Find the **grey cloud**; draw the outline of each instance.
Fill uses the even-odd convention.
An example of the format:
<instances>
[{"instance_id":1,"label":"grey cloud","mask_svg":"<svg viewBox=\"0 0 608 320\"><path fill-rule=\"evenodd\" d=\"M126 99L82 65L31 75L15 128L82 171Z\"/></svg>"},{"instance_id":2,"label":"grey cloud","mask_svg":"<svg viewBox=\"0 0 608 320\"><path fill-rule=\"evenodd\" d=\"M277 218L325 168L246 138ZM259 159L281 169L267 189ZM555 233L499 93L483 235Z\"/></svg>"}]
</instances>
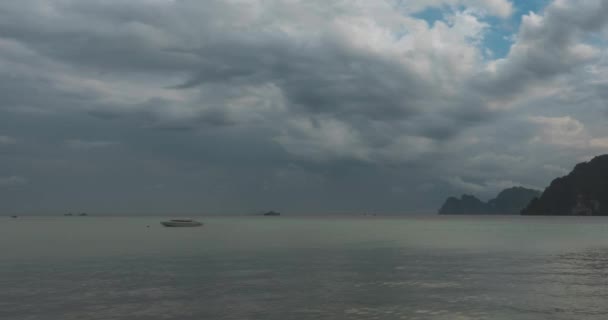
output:
<instances>
[{"instance_id":1,"label":"grey cloud","mask_svg":"<svg viewBox=\"0 0 608 320\"><path fill-rule=\"evenodd\" d=\"M0 108L5 109L10 109L16 112L27 112L27 109L40 109L40 112L53 112L65 106L84 105L90 103L89 96L79 93L66 92L55 87L55 83L49 79L44 79L18 75L7 75L0 78L0 93L2 96L0 103Z\"/></svg>"},{"instance_id":2,"label":"grey cloud","mask_svg":"<svg viewBox=\"0 0 608 320\"><path fill-rule=\"evenodd\" d=\"M13 5L3 21L4 36L23 41L41 53L72 64L81 63L88 68L94 67L101 72L123 72L128 71L194 73L194 77L177 88L186 88L214 83L233 86L272 83L281 89L292 109L307 113L327 113L343 117L358 115L369 118L402 118L421 111L419 105L433 105L435 92L433 85L406 68L387 59L359 51L343 43L339 36L329 33L311 41L289 37L279 32L251 29L244 31L235 20L233 26L220 24L227 16L237 20L242 11L221 2L210 1L202 11L194 2L186 1L169 4L147 4L94 3L89 4L69 3L55 7L68 19L59 20L34 10L31 25L14 18L24 13L22 7ZM184 19L192 23L193 29L186 33L178 22ZM134 23L150 29L151 36L139 29L131 28ZM198 34L198 38L192 40L190 33ZM82 25L86 22L86 28L77 28L73 26ZM200 17L187 12L193 9ZM186 44L194 49L178 47ZM209 118L217 118L217 110ZM270 25L272 21L260 21Z\"/></svg>"},{"instance_id":3,"label":"grey cloud","mask_svg":"<svg viewBox=\"0 0 608 320\"><path fill-rule=\"evenodd\" d=\"M97 141L92 141L77 139L70 139L66 141L66 145L71 148L76 149L81 149L88 150L92 149L105 148L115 146L119 144L119 142L113 141L105 141L101 140Z\"/></svg>"},{"instance_id":4,"label":"grey cloud","mask_svg":"<svg viewBox=\"0 0 608 320\"><path fill-rule=\"evenodd\" d=\"M0 36L24 42L30 47L43 54L75 64L108 72L135 71L142 70L146 72L155 71L171 71L190 67L187 57L162 49L170 44L163 41L172 37L152 25L162 21L162 13L165 7L159 4L155 5L145 1L103 3L94 1L82 2L47 3L43 1L31 0L18 3L4 3L0 12Z\"/></svg>"},{"instance_id":5,"label":"grey cloud","mask_svg":"<svg viewBox=\"0 0 608 320\"><path fill-rule=\"evenodd\" d=\"M11 187L24 185L28 183L28 180L25 178L20 176L16 176L12 175L14 176L4 177L0 177L0 187Z\"/></svg>"},{"instance_id":6,"label":"grey cloud","mask_svg":"<svg viewBox=\"0 0 608 320\"><path fill-rule=\"evenodd\" d=\"M12 145L16 143L18 141L14 138L9 136L4 135L0 135L0 145Z\"/></svg>"},{"instance_id":7,"label":"grey cloud","mask_svg":"<svg viewBox=\"0 0 608 320\"><path fill-rule=\"evenodd\" d=\"M225 1L41 1L29 0L0 3L0 79L0 135L19 138L19 144L0 147L1 176L12 178L15 171L27 176L26 193L5 195L9 208L20 208L20 203L31 203L31 211L62 207L71 194L80 196L74 205L95 206L102 211L138 210L160 212L171 210L221 212L266 209L306 211L373 211L434 210L443 197L473 187L485 196L510 183L540 186L589 150L572 150L555 157L555 145L529 143L539 130L526 119L532 116L558 117L570 111L568 103L546 98L530 99L526 89L563 76L580 83L572 73L593 60L572 53L573 46L584 42L584 36L605 26L606 5L597 1L577 8L548 7L541 26L524 24L511 52L493 73L479 71L487 64L473 43L434 43L466 37L467 25L451 30L446 24L444 34L431 34L425 21L403 21L402 11L395 15L356 5L379 6L384 2L250 2L250 6L237 6ZM582 106L596 111L602 86L600 80L578 100ZM404 44L390 30L401 23L411 36L424 29L423 37ZM493 102L521 100L519 110L496 110ZM583 119L591 137L597 139L602 130L590 117ZM510 13L509 2L495 0L495 12ZM439 6L446 2L472 4L478 1L437 1ZM103 194L114 203L114 207L94 195ZM386 31L370 34L376 27Z\"/></svg>"},{"instance_id":8,"label":"grey cloud","mask_svg":"<svg viewBox=\"0 0 608 320\"><path fill-rule=\"evenodd\" d=\"M228 83L232 85L258 83L273 83L282 89L290 105L294 110L306 113L323 114L333 114L339 116L361 115L370 118L380 118L403 117L419 111L417 106L434 93L432 85L399 65L373 57L354 53L330 43L319 44L316 48L303 48L297 52L291 49L299 44L286 42L260 47L252 47L243 42L227 45L218 44L214 49L217 53L200 52L201 59L207 60L199 74L181 87L189 87L214 82ZM224 52L237 52L228 55Z\"/></svg>"}]
</instances>

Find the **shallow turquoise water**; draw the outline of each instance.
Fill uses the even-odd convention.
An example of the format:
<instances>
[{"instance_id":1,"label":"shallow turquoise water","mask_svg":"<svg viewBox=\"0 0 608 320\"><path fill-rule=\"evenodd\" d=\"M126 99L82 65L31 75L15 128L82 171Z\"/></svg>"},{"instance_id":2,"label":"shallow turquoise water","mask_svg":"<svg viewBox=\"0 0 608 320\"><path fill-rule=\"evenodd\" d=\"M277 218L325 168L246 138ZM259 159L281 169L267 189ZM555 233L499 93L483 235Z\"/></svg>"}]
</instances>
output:
<instances>
[{"instance_id":1,"label":"shallow turquoise water","mask_svg":"<svg viewBox=\"0 0 608 320\"><path fill-rule=\"evenodd\" d=\"M608 218L461 217L361 218L335 217L296 218L288 217L200 218L206 225L201 228L162 228L157 217L126 218L69 217L50 218L0 218L0 319L559 319L607 319L608 312Z\"/></svg>"}]
</instances>

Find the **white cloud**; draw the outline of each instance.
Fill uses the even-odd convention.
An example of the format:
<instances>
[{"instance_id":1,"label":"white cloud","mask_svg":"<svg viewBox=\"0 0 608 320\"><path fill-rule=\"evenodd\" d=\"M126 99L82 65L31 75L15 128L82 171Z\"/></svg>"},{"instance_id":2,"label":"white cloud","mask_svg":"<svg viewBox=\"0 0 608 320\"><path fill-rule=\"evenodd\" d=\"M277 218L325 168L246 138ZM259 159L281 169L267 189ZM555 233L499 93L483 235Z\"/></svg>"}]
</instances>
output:
<instances>
[{"instance_id":1,"label":"white cloud","mask_svg":"<svg viewBox=\"0 0 608 320\"><path fill-rule=\"evenodd\" d=\"M545 164L541 167L546 170L551 174L561 175L568 174L569 170L563 167L555 165L549 164Z\"/></svg>"},{"instance_id":2,"label":"white cloud","mask_svg":"<svg viewBox=\"0 0 608 320\"><path fill-rule=\"evenodd\" d=\"M532 143L538 143L577 148L586 147L589 139L584 125L579 121L569 116L559 117L554 117L534 116L529 118L529 121L539 126L539 134L532 138Z\"/></svg>"},{"instance_id":3,"label":"white cloud","mask_svg":"<svg viewBox=\"0 0 608 320\"><path fill-rule=\"evenodd\" d=\"M551 2L542 14L531 12L523 16L521 25L514 42L507 57L490 62L487 66L488 73L476 80L478 87L488 95L488 102L500 105L509 105L515 100L525 100L528 94L533 95L538 94L540 90L550 88L557 78L574 75L579 70L598 62L602 49L598 48L598 44L589 41L591 35L601 32L608 23L608 3L600 1L590 1L582 2L566 0ZM545 90L546 95L554 94L554 90Z\"/></svg>"},{"instance_id":4,"label":"white cloud","mask_svg":"<svg viewBox=\"0 0 608 320\"><path fill-rule=\"evenodd\" d=\"M603 149L604 150L608 151L608 137L603 137L601 138L591 138L589 141L589 146L593 148Z\"/></svg>"},{"instance_id":5,"label":"white cloud","mask_svg":"<svg viewBox=\"0 0 608 320\"><path fill-rule=\"evenodd\" d=\"M538 126L538 134L533 137L531 141L533 143L547 144L562 147L577 149L588 149L602 151L608 150L608 137L593 137L582 122L569 116L557 117L534 116L528 120Z\"/></svg>"}]
</instances>

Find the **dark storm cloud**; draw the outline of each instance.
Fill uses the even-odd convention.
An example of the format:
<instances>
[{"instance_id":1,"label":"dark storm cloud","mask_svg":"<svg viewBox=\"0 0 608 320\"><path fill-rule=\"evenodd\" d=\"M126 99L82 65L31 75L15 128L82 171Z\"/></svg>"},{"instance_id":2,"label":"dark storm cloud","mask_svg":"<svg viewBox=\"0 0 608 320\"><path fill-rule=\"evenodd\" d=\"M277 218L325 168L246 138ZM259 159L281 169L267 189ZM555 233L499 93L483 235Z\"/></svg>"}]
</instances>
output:
<instances>
[{"instance_id":1,"label":"dark storm cloud","mask_svg":"<svg viewBox=\"0 0 608 320\"><path fill-rule=\"evenodd\" d=\"M169 36L154 25L162 22L164 8L159 5L155 6L145 1L136 1L132 3L87 1L83 2L73 1L51 3L30 0L3 4L0 13L0 36L18 40L35 50L45 55L89 68L94 68L104 72L139 71L149 72L154 71L163 72L187 69L193 65L186 56L166 50L161 50L163 44L156 41L159 37Z\"/></svg>"},{"instance_id":2,"label":"dark storm cloud","mask_svg":"<svg viewBox=\"0 0 608 320\"><path fill-rule=\"evenodd\" d=\"M399 63L383 57L352 48L337 34L328 33L308 43L303 39L265 30L247 30L230 21L224 26L219 20L232 18L237 20L241 11L219 1L209 1L202 10L199 5L191 1L151 4L144 1L135 3L67 2L53 7L51 14L42 9L28 11L25 5L8 5L0 21L1 34L5 37L21 41L41 54L72 64L78 64L105 73L119 73L133 71L152 73L172 72L193 75L177 88L189 88L216 83L228 86L243 86L264 83L272 83L280 87L289 105L295 112L332 114L343 117L359 115L372 119L404 118L419 111L426 104L433 104L436 92L434 85ZM231 123L222 119L217 109L209 117L219 123ZM183 33L183 24L189 24L192 29ZM27 21L19 19L27 13Z\"/></svg>"},{"instance_id":3,"label":"dark storm cloud","mask_svg":"<svg viewBox=\"0 0 608 320\"><path fill-rule=\"evenodd\" d=\"M193 212L198 206L217 212L242 211L246 208L344 211L363 209L398 212L402 208L434 208L445 194L469 188L489 194L508 184L536 185L552 172L538 179L528 177L541 164L554 169L569 161L541 155L534 161L522 161L521 150L536 152L535 137L565 135L575 143L593 136L591 128L562 132L561 122L577 123L566 118L533 118L539 114L515 113L506 106L516 99L523 110L529 92L560 76L574 77L574 71L595 59L595 49L584 37L605 27L606 4L591 1L580 9L553 3L544 14L526 17L510 54L502 61L485 61L480 44L488 25L474 10L453 9L449 21L430 25L399 10L394 2L286 1L172 1L168 0L102 1L49 1L25 0L0 3L0 136L15 142L0 144L0 177L9 181L28 181L19 187L31 193L12 193L8 208L16 209L33 197L39 200L27 209L43 211L46 205L57 209L70 193L84 197L79 206L93 205L103 210L164 210L171 207ZM446 1L489 10L502 17L512 12L510 2ZM99 199L100 193L115 200L115 209ZM595 149L577 149L576 158ZM411 3L418 10L427 6L421 2Z\"/></svg>"},{"instance_id":4,"label":"dark storm cloud","mask_svg":"<svg viewBox=\"0 0 608 320\"><path fill-rule=\"evenodd\" d=\"M294 112L321 114L330 114L346 117L361 115L371 119L382 118L402 118L420 111L420 103L433 93L432 85L403 67L376 57L362 55L331 43L322 43L313 48L303 48L296 51L298 44L287 41L252 47L246 43L238 42L227 44L213 44L214 48L211 52L197 52L203 62L197 75L179 88L188 88L218 82L235 85L271 82L280 87Z\"/></svg>"}]
</instances>

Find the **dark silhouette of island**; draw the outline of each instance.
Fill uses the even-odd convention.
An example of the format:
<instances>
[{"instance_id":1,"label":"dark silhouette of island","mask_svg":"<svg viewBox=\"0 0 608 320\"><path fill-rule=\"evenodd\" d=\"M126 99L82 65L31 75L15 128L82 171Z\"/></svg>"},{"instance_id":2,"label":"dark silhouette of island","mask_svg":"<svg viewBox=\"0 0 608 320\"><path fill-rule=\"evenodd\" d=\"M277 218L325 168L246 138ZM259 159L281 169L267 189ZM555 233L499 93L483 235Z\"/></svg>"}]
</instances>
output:
<instances>
[{"instance_id":1,"label":"dark silhouette of island","mask_svg":"<svg viewBox=\"0 0 608 320\"><path fill-rule=\"evenodd\" d=\"M522 187L513 187L502 191L493 199L486 203L471 195L464 195L459 199L455 197L448 198L439 210L439 214L444 215L479 215L483 214L512 215L520 214L521 210L533 199L539 196L541 192L537 190L529 189Z\"/></svg>"},{"instance_id":2,"label":"dark silhouette of island","mask_svg":"<svg viewBox=\"0 0 608 320\"><path fill-rule=\"evenodd\" d=\"M88 214L84 212L75 214L71 213L65 213L64 216L88 216Z\"/></svg>"},{"instance_id":3,"label":"dark silhouette of island","mask_svg":"<svg viewBox=\"0 0 608 320\"><path fill-rule=\"evenodd\" d=\"M522 210L522 215L585 215L589 216L598 215L608 215L608 155L602 155L592 159L591 161L577 164L571 173L565 176L556 179L548 186L540 197L532 200L527 207Z\"/></svg>"},{"instance_id":4,"label":"dark silhouette of island","mask_svg":"<svg viewBox=\"0 0 608 320\"><path fill-rule=\"evenodd\" d=\"M263 213L264 216L278 216L282 215L278 212L272 211L267 212Z\"/></svg>"}]
</instances>

